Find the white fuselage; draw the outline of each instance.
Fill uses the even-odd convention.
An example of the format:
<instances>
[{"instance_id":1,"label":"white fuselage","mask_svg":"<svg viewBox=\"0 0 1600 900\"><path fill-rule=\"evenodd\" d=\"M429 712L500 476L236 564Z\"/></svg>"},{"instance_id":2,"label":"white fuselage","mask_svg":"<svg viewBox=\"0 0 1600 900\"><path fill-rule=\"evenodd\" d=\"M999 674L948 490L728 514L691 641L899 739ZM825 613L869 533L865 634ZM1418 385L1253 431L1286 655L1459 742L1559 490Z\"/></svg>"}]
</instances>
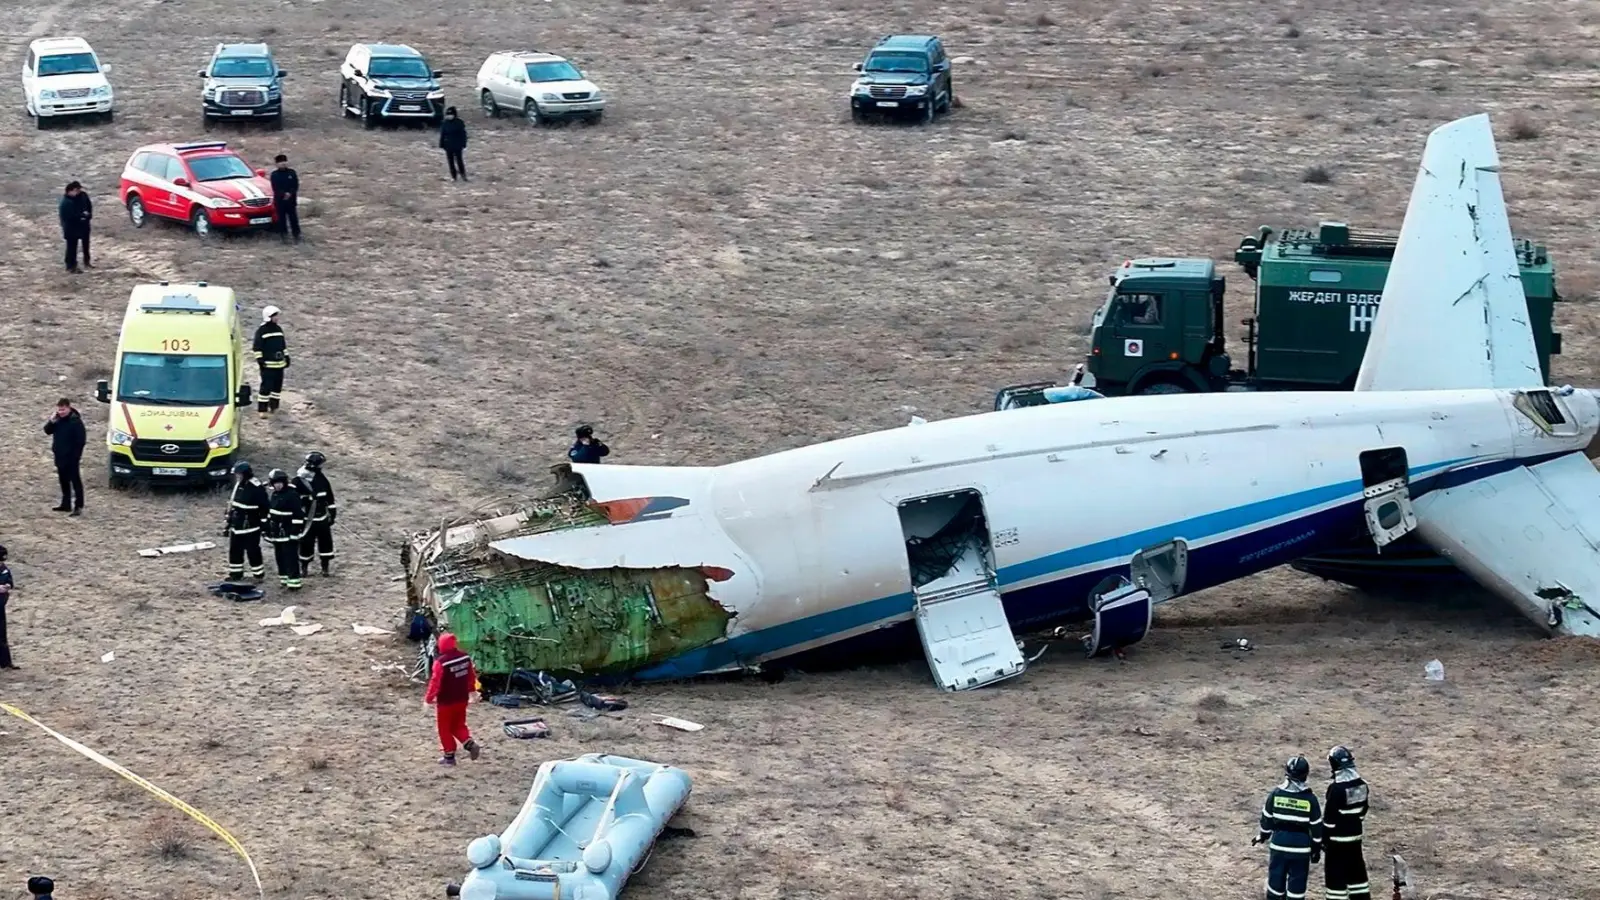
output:
<instances>
[{"instance_id":1,"label":"white fuselage","mask_svg":"<svg viewBox=\"0 0 1600 900\"><path fill-rule=\"evenodd\" d=\"M737 614L726 639L641 673L642 677L666 677L774 659L905 621L913 614L912 587L898 505L907 500L968 489L980 491L1007 617L1018 630L1085 617L1092 585L1112 572L1126 573L1133 553L1178 537L1188 544L1189 572L1180 594L1220 584L1347 542L1363 528L1363 451L1403 447L1412 497L1438 486L1483 478L1516 463L1582 450L1595 435L1600 413L1592 393L1577 390L1558 399L1571 425L1551 435L1513 406L1513 392L1502 390L1177 395L1082 401L970 416L847 438L702 470L688 503L669 518L699 520L694 545L661 550L683 563L726 567L736 575L714 586L712 597ZM585 539L600 541L664 522L599 527ZM574 470L598 483L627 467L579 466Z\"/></svg>"}]
</instances>

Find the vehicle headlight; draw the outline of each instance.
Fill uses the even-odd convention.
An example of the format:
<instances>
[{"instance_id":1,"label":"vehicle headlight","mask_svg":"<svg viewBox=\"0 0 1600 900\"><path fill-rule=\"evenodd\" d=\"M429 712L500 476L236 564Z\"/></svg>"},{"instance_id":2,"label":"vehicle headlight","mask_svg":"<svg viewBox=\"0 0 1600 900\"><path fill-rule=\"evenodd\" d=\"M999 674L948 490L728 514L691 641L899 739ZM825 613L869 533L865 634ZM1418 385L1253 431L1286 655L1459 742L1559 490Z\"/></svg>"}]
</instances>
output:
<instances>
[{"instance_id":1,"label":"vehicle headlight","mask_svg":"<svg viewBox=\"0 0 1600 900\"><path fill-rule=\"evenodd\" d=\"M928 89L928 85L912 85L907 87L907 96L916 96L926 93Z\"/></svg>"},{"instance_id":2,"label":"vehicle headlight","mask_svg":"<svg viewBox=\"0 0 1600 900\"><path fill-rule=\"evenodd\" d=\"M106 97L111 96L112 91L109 85L96 86L92 92L93 96L102 97Z\"/></svg>"},{"instance_id":3,"label":"vehicle headlight","mask_svg":"<svg viewBox=\"0 0 1600 900\"><path fill-rule=\"evenodd\" d=\"M601 90L595 89L591 95L591 99L596 100L601 100L605 99L605 94Z\"/></svg>"},{"instance_id":4,"label":"vehicle headlight","mask_svg":"<svg viewBox=\"0 0 1600 900\"><path fill-rule=\"evenodd\" d=\"M546 101L557 101L561 99L558 94L549 92L540 93L540 99Z\"/></svg>"},{"instance_id":5,"label":"vehicle headlight","mask_svg":"<svg viewBox=\"0 0 1600 900\"><path fill-rule=\"evenodd\" d=\"M374 87L368 90L368 95L378 98L389 98L393 96L388 90Z\"/></svg>"},{"instance_id":6,"label":"vehicle headlight","mask_svg":"<svg viewBox=\"0 0 1600 900\"><path fill-rule=\"evenodd\" d=\"M134 442L134 437L130 434L113 428L110 433L110 442L112 446L123 447L131 447Z\"/></svg>"},{"instance_id":7,"label":"vehicle headlight","mask_svg":"<svg viewBox=\"0 0 1600 900\"><path fill-rule=\"evenodd\" d=\"M237 208L240 205L234 201L226 198L202 198L200 202L207 207L213 209Z\"/></svg>"},{"instance_id":8,"label":"vehicle headlight","mask_svg":"<svg viewBox=\"0 0 1600 900\"><path fill-rule=\"evenodd\" d=\"M444 98L445 93L442 89L429 92L428 97L431 100L439 100Z\"/></svg>"},{"instance_id":9,"label":"vehicle headlight","mask_svg":"<svg viewBox=\"0 0 1600 900\"><path fill-rule=\"evenodd\" d=\"M214 449L219 449L230 448L233 442L231 433L226 432L207 438L206 442L209 448Z\"/></svg>"},{"instance_id":10,"label":"vehicle headlight","mask_svg":"<svg viewBox=\"0 0 1600 900\"><path fill-rule=\"evenodd\" d=\"M58 95L56 91L48 89L40 90L40 98L46 100L53 100L58 99Z\"/></svg>"}]
</instances>

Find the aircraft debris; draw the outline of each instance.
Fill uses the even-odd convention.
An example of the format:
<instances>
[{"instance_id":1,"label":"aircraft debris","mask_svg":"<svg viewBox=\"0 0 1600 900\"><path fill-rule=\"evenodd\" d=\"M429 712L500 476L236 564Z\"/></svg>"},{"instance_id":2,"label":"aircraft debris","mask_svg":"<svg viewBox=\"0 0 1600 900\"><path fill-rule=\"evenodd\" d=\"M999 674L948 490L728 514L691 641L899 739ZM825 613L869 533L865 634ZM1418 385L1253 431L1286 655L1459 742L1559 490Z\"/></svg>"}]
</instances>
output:
<instances>
[{"instance_id":1,"label":"aircraft debris","mask_svg":"<svg viewBox=\"0 0 1600 900\"><path fill-rule=\"evenodd\" d=\"M371 626L360 624L352 624L352 628L355 634L366 636L385 634L393 634L393 631Z\"/></svg>"},{"instance_id":2,"label":"aircraft debris","mask_svg":"<svg viewBox=\"0 0 1600 900\"><path fill-rule=\"evenodd\" d=\"M113 661L115 657L114 651L103 654L99 659L103 663L108 663Z\"/></svg>"},{"instance_id":3,"label":"aircraft debris","mask_svg":"<svg viewBox=\"0 0 1600 900\"><path fill-rule=\"evenodd\" d=\"M697 732L704 729L705 725L675 717L665 716L655 716L655 723L664 726L687 732Z\"/></svg>"},{"instance_id":4,"label":"aircraft debris","mask_svg":"<svg viewBox=\"0 0 1600 900\"><path fill-rule=\"evenodd\" d=\"M291 630L296 634L300 636L308 636L322 630L324 626L322 623L310 623L312 624L295 625L291 626Z\"/></svg>"},{"instance_id":5,"label":"aircraft debris","mask_svg":"<svg viewBox=\"0 0 1600 900\"><path fill-rule=\"evenodd\" d=\"M201 550L214 549L217 545L212 541L193 543L181 544L138 550L138 556L152 558L171 554L193 552Z\"/></svg>"},{"instance_id":6,"label":"aircraft debris","mask_svg":"<svg viewBox=\"0 0 1600 900\"><path fill-rule=\"evenodd\" d=\"M518 739L542 738L549 737L550 729L546 721L540 716L526 719L505 721L503 725L503 731L507 736Z\"/></svg>"},{"instance_id":7,"label":"aircraft debris","mask_svg":"<svg viewBox=\"0 0 1600 900\"><path fill-rule=\"evenodd\" d=\"M279 616L261 619L258 624L264 627L270 627L288 624L290 625L299 624L295 614L296 606L288 606L283 609Z\"/></svg>"},{"instance_id":8,"label":"aircraft debris","mask_svg":"<svg viewBox=\"0 0 1600 900\"><path fill-rule=\"evenodd\" d=\"M1428 662L1424 668L1424 673L1426 680L1440 682L1445 681L1445 675L1444 668L1440 660L1435 659Z\"/></svg>"}]
</instances>

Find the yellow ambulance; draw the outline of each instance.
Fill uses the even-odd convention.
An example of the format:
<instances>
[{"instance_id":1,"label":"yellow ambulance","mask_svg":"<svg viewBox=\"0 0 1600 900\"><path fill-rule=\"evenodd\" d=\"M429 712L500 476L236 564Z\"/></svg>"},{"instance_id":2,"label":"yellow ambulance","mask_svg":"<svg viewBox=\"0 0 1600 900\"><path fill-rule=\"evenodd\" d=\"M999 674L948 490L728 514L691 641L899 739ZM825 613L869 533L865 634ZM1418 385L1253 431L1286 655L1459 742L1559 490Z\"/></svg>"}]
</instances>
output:
<instances>
[{"instance_id":1,"label":"yellow ambulance","mask_svg":"<svg viewBox=\"0 0 1600 900\"><path fill-rule=\"evenodd\" d=\"M96 399L109 405L107 443L111 486L120 487L135 481L158 484L215 484L228 482L241 437L239 408L251 403L251 386L244 382L244 336L234 289L200 282L175 284L163 282L135 286L126 308L111 380L96 383Z\"/></svg>"}]
</instances>

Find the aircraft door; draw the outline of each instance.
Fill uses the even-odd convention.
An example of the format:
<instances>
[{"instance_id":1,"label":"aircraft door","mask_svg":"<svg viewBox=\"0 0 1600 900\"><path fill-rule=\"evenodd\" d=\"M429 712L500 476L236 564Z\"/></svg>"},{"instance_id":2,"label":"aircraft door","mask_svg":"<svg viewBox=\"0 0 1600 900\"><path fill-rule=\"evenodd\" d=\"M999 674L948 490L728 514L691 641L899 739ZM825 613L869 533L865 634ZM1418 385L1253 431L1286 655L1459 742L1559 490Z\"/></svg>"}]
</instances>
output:
<instances>
[{"instance_id":1,"label":"aircraft door","mask_svg":"<svg viewBox=\"0 0 1600 900\"><path fill-rule=\"evenodd\" d=\"M1363 511L1368 530L1378 550L1396 541L1417 528L1417 521L1409 494L1409 469L1405 448L1396 447L1364 451L1359 456L1363 482Z\"/></svg>"},{"instance_id":2,"label":"aircraft door","mask_svg":"<svg viewBox=\"0 0 1600 900\"><path fill-rule=\"evenodd\" d=\"M1127 578L1118 575L1107 577L1091 592L1090 605L1093 612L1093 630L1085 642L1086 655L1093 657L1107 650L1116 650L1139 642L1148 632L1153 616L1154 602L1149 591L1130 582Z\"/></svg>"}]
</instances>

